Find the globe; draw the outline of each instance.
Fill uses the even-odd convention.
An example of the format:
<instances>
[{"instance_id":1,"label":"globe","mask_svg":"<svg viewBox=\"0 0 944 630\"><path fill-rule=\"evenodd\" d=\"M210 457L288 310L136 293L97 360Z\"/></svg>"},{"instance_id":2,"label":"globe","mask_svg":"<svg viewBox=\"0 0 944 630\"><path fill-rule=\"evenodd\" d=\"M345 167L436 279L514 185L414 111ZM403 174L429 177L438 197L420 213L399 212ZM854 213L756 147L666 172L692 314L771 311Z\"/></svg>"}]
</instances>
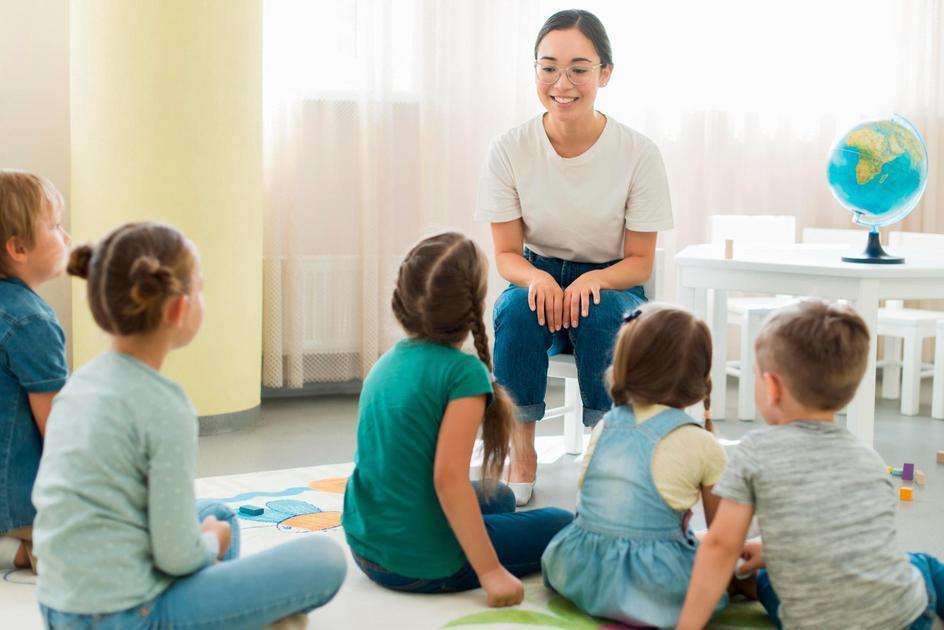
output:
<instances>
[{"instance_id":1,"label":"globe","mask_svg":"<svg viewBox=\"0 0 944 630\"><path fill-rule=\"evenodd\" d=\"M831 191L839 202L853 213L853 222L870 227L869 244L862 256L844 256L843 260L854 262L887 263L901 263L903 259L885 254L879 242L878 229L904 219L916 206L927 185L928 157L924 140L912 124L902 116L894 115L889 119L866 121L855 126L839 138L830 151L827 178Z\"/></svg>"}]
</instances>

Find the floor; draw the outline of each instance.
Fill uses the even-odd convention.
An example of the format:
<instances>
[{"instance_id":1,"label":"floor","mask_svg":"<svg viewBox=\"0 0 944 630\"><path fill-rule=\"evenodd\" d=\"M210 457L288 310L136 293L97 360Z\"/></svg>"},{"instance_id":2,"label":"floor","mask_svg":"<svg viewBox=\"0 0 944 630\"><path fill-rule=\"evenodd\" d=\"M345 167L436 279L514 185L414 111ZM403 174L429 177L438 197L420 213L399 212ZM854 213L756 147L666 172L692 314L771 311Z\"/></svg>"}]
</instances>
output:
<instances>
[{"instance_id":1,"label":"floor","mask_svg":"<svg viewBox=\"0 0 944 630\"><path fill-rule=\"evenodd\" d=\"M356 396L339 396L318 398L273 400L263 403L261 422L253 428L239 432L202 437L200 441L198 472L200 477L317 465L352 462L355 446ZM929 406L930 391L928 383L923 395L922 416L906 417L898 413L897 401L877 401L875 447L889 465L899 466L905 462L913 463L928 476L925 488L915 487L914 501L901 503L898 515L899 545L902 550L927 552L944 557L944 536L940 535L944 510L944 465L935 464L936 451L944 449L944 421L931 419ZM552 505L570 509L575 508L577 469L573 456L565 456L541 463L539 481L535 491L534 507ZM748 422L728 420L714 423L719 438L736 440L746 432L761 425L762 421ZM538 423L537 435L562 435L561 418ZM729 416L733 417L736 405L735 380L729 381ZM547 404L555 406L562 403L562 390L550 388Z\"/></svg>"},{"instance_id":2,"label":"floor","mask_svg":"<svg viewBox=\"0 0 944 630\"><path fill-rule=\"evenodd\" d=\"M347 475L355 448L356 396L272 400L264 402L260 424L240 432L201 437L200 443L197 487L202 496L228 496L241 492L239 483L248 483L253 490L296 486L322 476ZM331 604L311 614L310 627L373 627L379 613L385 615L384 627L397 628L443 627L443 621L452 619L448 626L486 623L492 628L548 627L547 614L563 615L550 626L585 628L588 622L578 614L565 623L567 611L550 598L538 575L526 582L526 603L515 612L498 614L483 608L479 591L440 598L412 597L385 591L371 584L350 562L346 586ZM944 512L944 465L935 464L935 451L944 449L944 422L923 416L901 417L893 401L878 401L876 424L876 448L891 466L910 461L927 474L926 488L915 488L914 502L899 504L899 550L924 551L944 557L944 541L940 535L941 517ZM576 481L580 457L563 454L560 419L538 425L540 468L533 507L554 505L573 510L576 500ZM0 627L39 628L30 577L21 573L3 576L0 589ZM716 433L726 444L761 424L728 420L716 422ZM282 541L275 529L252 530L246 551L252 552ZM324 509L335 510L337 500L323 494L297 497L315 502ZM712 627L765 627L763 618L752 623L740 621ZM560 403L561 391L551 390L548 401L552 406ZM343 545L343 532L338 529L324 532ZM703 527L703 520L696 516L692 526ZM728 400L736 401L733 390Z\"/></svg>"}]
</instances>

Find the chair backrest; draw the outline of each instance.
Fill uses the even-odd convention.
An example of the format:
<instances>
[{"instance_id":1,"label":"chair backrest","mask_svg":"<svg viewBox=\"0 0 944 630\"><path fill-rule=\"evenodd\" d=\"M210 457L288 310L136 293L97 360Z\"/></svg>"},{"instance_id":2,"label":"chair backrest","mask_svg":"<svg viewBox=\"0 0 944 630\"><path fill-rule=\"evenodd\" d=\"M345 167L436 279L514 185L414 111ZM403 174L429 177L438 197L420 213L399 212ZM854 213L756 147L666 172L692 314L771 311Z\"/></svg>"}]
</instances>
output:
<instances>
[{"instance_id":1,"label":"chair backrest","mask_svg":"<svg viewBox=\"0 0 944 630\"><path fill-rule=\"evenodd\" d=\"M664 250L658 247L655 251L652 270L650 277L643 285L646 295L649 301L660 301L664 286Z\"/></svg>"},{"instance_id":2,"label":"chair backrest","mask_svg":"<svg viewBox=\"0 0 944 630\"><path fill-rule=\"evenodd\" d=\"M906 247L920 249L944 250L944 234L936 233L891 231L889 238L889 246L894 247Z\"/></svg>"},{"instance_id":3,"label":"chair backrest","mask_svg":"<svg viewBox=\"0 0 944 630\"><path fill-rule=\"evenodd\" d=\"M796 226L795 217L788 215L713 215L711 219L711 243L722 243L726 240L738 241L743 244L792 244L796 242Z\"/></svg>"},{"instance_id":4,"label":"chair backrest","mask_svg":"<svg viewBox=\"0 0 944 630\"><path fill-rule=\"evenodd\" d=\"M802 242L813 244L839 244L851 246L865 247L868 231L864 229L845 229L823 228L804 228L802 232Z\"/></svg>"}]
</instances>

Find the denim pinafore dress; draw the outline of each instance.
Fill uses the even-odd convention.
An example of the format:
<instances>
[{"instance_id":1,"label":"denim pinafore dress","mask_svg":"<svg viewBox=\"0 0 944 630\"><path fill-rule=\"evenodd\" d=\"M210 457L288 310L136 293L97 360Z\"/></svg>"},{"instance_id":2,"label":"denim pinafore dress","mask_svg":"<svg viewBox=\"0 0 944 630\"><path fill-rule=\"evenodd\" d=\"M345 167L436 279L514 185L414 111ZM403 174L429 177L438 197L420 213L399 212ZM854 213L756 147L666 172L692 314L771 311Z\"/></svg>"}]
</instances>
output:
<instances>
[{"instance_id":1,"label":"denim pinafore dress","mask_svg":"<svg viewBox=\"0 0 944 630\"><path fill-rule=\"evenodd\" d=\"M685 514L670 507L659 494L652 476L652 456L657 443L677 427L698 423L680 410L668 409L638 425L630 406L612 408L601 421L605 423L584 478L577 517L551 541L541 560L546 583L586 613L634 625L675 627L682 607L690 579L697 547L696 539L690 530L682 530ZM726 595L719 604L719 609L726 605Z\"/></svg>"}]
</instances>

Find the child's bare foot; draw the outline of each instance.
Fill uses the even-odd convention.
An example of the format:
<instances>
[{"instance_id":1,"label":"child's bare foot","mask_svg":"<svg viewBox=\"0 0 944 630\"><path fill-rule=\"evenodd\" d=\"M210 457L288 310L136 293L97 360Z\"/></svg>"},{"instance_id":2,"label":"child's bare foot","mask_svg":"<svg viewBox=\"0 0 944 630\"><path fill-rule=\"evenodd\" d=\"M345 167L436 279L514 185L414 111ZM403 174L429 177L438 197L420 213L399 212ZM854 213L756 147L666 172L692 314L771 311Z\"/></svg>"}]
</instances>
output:
<instances>
[{"instance_id":1,"label":"child's bare foot","mask_svg":"<svg viewBox=\"0 0 944 630\"><path fill-rule=\"evenodd\" d=\"M26 568L30 567L30 561L26 542L21 542L20 546L14 559L14 566L17 568Z\"/></svg>"}]
</instances>

